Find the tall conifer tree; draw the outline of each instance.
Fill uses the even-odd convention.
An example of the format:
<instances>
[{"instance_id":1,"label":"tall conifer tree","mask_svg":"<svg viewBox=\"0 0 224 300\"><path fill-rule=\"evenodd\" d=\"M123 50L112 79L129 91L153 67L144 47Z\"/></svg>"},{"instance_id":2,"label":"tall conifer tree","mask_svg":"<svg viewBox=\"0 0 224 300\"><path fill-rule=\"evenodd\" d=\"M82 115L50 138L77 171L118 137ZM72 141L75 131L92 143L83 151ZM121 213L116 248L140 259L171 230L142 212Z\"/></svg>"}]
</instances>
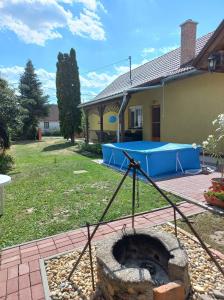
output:
<instances>
[{"instance_id":1,"label":"tall conifer tree","mask_svg":"<svg viewBox=\"0 0 224 300\"><path fill-rule=\"evenodd\" d=\"M80 132L81 116L81 112L78 106L80 103L80 84L78 67L76 59L76 54L73 48L70 50L70 54L63 54L59 52L58 57L56 79L57 96L59 112L60 126L61 132L64 138L70 138L72 143L74 144L75 137L75 133Z\"/></svg>"},{"instance_id":2,"label":"tall conifer tree","mask_svg":"<svg viewBox=\"0 0 224 300\"><path fill-rule=\"evenodd\" d=\"M20 78L19 90L21 95L21 104L23 108L27 111L26 115L24 119L23 132L23 138L34 139L36 138L39 119L48 115L49 106L48 105L48 96L44 95L41 83L37 77L34 67L31 60L28 60L24 72Z\"/></svg>"}]
</instances>

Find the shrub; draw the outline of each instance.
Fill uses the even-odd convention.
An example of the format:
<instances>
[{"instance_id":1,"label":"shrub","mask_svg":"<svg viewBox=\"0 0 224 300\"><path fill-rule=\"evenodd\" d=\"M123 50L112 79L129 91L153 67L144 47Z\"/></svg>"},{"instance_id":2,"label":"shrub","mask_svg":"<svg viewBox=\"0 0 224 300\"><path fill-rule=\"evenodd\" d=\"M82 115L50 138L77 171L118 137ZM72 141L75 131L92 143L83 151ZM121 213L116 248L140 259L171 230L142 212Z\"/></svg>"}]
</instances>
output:
<instances>
[{"instance_id":1,"label":"shrub","mask_svg":"<svg viewBox=\"0 0 224 300\"><path fill-rule=\"evenodd\" d=\"M58 130L54 130L56 131L50 131L46 132L48 131L42 133L43 136L62 136L61 132Z\"/></svg>"},{"instance_id":2,"label":"shrub","mask_svg":"<svg viewBox=\"0 0 224 300\"><path fill-rule=\"evenodd\" d=\"M101 144L90 144L82 143L80 147L80 151L82 152L85 151L98 155L102 155L102 149Z\"/></svg>"},{"instance_id":3,"label":"shrub","mask_svg":"<svg viewBox=\"0 0 224 300\"><path fill-rule=\"evenodd\" d=\"M14 160L12 156L4 152L0 154L0 172L1 174L5 174L9 171L12 170L14 164Z\"/></svg>"}]
</instances>

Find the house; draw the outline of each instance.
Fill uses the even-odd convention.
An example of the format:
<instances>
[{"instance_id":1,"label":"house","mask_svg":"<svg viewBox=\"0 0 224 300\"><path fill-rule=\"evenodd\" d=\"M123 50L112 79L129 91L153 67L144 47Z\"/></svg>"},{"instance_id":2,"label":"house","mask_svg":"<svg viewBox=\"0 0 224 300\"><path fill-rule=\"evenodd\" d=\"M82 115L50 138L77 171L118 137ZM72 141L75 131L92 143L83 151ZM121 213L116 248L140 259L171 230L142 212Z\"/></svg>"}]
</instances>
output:
<instances>
[{"instance_id":1,"label":"house","mask_svg":"<svg viewBox=\"0 0 224 300\"><path fill-rule=\"evenodd\" d=\"M56 104L52 104L50 105L49 106L49 113L47 117L42 118L39 122L39 127L42 131L43 134L48 134L58 133L58 135L60 131L59 116L59 112L58 107Z\"/></svg>"},{"instance_id":2,"label":"house","mask_svg":"<svg viewBox=\"0 0 224 300\"><path fill-rule=\"evenodd\" d=\"M181 36L180 47L148 62L118 77L91 101L81 104L86 116L86 139L95 142L142 140L157 140L182 143L201 143L211 131L212 123L219 113L224 113L224 20L215 31L196 39L197 22L188 20L181 25Z\"/></svg>"}]
</instances>

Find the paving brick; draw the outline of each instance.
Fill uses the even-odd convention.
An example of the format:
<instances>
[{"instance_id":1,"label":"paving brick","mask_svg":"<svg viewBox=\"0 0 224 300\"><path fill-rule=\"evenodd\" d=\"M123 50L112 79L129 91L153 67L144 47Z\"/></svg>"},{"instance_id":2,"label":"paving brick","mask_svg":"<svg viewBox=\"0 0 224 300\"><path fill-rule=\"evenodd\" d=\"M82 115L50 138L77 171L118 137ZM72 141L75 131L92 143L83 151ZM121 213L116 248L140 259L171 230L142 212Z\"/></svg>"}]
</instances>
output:
<instances>
[{"instance_id":1,"label":"paving brick","mask_svg":"<svg viewBox=\"0 0 224 300\"><path fill-rule=\"evenodd\" d=\"M8 268L8 279L15 278L13 277L18 277L18 265L11 267Z\"/></svg>"},{"instance_id":2,"label":"paving brick","mask_svg":"<svg viewBox=\"0 0 224 300\"><path fill-rule=\"evenodd\" d=\"M36 250L28 251L24 253L21 254L22 259L26 258L27 257L33 256L39 253L39 251L37 248Z\"/></svg>"},{"instance_id":3,"label":"paving brick","mask_svg":"<svg viewBox=\"0 0 224 300\"><path fill-rule=\"evenodd\" d=\"M20 252L19 251L19 247L15 247L7 249L4 250L3 248L2 252L2 256L3 255L15 252L16 253Z\"/></svg>"},{"instance_id":4,"label":"paving brick","mask_svg":"<svg viewBox=\"0 0 224 300\"><path fill-rule=\"evenodd\" d=\"M33 272L39 270L40 268L39 260L32 260L34 261L30 261L29 264L30 272Z\"/></svg>"},{"instance_id":5,"label":"paving brick","mask_svg":"<svg viewBox=\"0 0 224 300\"><path fill-rule=\"evenodd\" d=\"M183 300L185 299L184 290L184 286L178 283L172 282L169 283L153 289L153 299L156 300L175 300L173 299L179 300Z\"/></svg>"},{"instance_id":6,"label":"paving brick","mask_svg":"<svg viewBox=\"0 0 224 300\"><path fill-rule=\"evenodd\" d=\"M20 246L20 250L21 250L32 247L37 245L37 242L36 241L32 241L32 242L24 244Z\"/></svg>"},{"instance_id":7,"label":"paving brick","mask_svg":"<svg viewBox=\"0 0 224 300\"><path fill-rule=\"evenodd\" d=\"M40 300L40 299L44 298L44 293L43 289L42 284L38 284L36 285L31 287L32 295L32 299L35 300Z\"/></svg>"},{"instance_id":8,"label":"paving brick","mask_svg":"<svg viewBox=\"0 0 224 300\"><path fill-rule=\"evenodd\" d=\"M36 255L29 256L24 258L22 258L22 263L28 263L34 260L36 260L40 258L41 257L40 254L36 254Z\"/></svg>"},{"instance_id":9,"label":"paving brick","mask_svg":"<svg viewBox=\"0 0 224 300\"><path fill-rule=\"evenodd\" d=\"M52 246L56 245L55 244L53 241L53 239L51 242L43 243L39 245L38 246L39 251L40 249Z\"/></svg>"},{"instance_id":10,"label":"paving brick","mask_svg":"<svg viewBox=\"0 0 224 300\"><path fill-rule=\"evenodd\" d=\"M36 245L32 245L34 246L27 247L23 249L22 248L20 252L23 254L24 253L31 252L39 249L38 248Z\"/></svg>"},{"instance_id":11,"label":"paving brick","mask_svg":"<svg viewBox=\"0 0 224 300\"><path fill-rule=\"evenodd\" d=\"M56 255L57 254L57 250L56 249L54 250L49 251L42 253L41 252L41 257L44 258Z\"/></svg>"},{"instance_id":12,"label":"paving brick","mask_svg":"<svg viewBox=\"0 0 224 300\"><path fill-rule=\"evenodd\" d=\"M24 263L20 265L19 266L19 274L20 276L25 274L29 273L29 264L28 263Z\"/></svg>"},{"instance_id":13,"label":"paving brick","mask_svg":"<svg viewBox=\"0 0 224 300\"><path fill-rule=\"evenodd\" d=\"M19 290L19 300L32 300L31 292L31 288L24 288L26 289Z\"/></svg>"},{"instance_id":14,"label":"paving brick","mask_svg":"<svg viewBox=\"0 0 224 300\"><path fill-rule=\"evenodd\" d=\"M13 293L9 295L7 295L7 300L19 300L19 296L18 292L14 293Z\"/></svg>"},{"instance_id":15,"label":"paving brick","mask_svg":"<svg viewBox=\"0 0 224 300\"><path fill-rule=\"evenodd\" d=\"M30 278L29 274L27 274L19 276L19 290L24 289L30 287Z\"/></svg>"},{"instance_id":16,"label":"paving brick","mask_svg":"<svg viewBox=\"0 0 224 300\"><path fill-rule=\"evenodd\" d=\"M7 269L12 266L15 266L20 264L21 260L20 259L18 260L12 261L12 262L1 265L0 268L2 270Z\"/></svg>"},{"instance_id":17,"label":"paving brick","mask_svg":"<svg viewBox=\"0 0 224 300\"><path fill-rule=\"evenodd\" d=\"M59 235L53 236L53 240L55 241L61 239L66 238L68 234L66 233L64 233Z\"/></svg>"},{"instance_id":18,"label":"paving brick","mask_svg":"<svg viewBox=\"0 0 224 300\"><path fill-rule=\"evenodd\" d=\"M40 249L39 252L40 254L48 251L56 250L56 246L54 245L50 245L52 246L48 246Z\"/></svg>"},{"instance_id":19,"label":"paving brick","mask_svg":"<svg viewBox=\"0 0 224 300\"><path fill-rule=\"evenodd\" d=\"M7 295L12 294L10 293L14 293L18 291L18 277L17 277L15 278L14 278L7 280Z\"/></svg>"},{"instance_id":20,"label":"paving brick","mask_svg":"<svg viewBox=\"0 0 224 300\"><path fill-rule=\"evenodd\" d=\"M14 255L16 256L9 257L5 259L2 259L1 262L2 266L4 264L10 263L16 261L20 259L20 255Z\"/></svg>"},{"instance_id":21,"label":"paving brick","mask_svg":"<svg viewBox=\"0 0 224 300\"><path fill-rule=\"evenodd\" d=\"M42 279L41 281L41 275L40 271L36 271L31 273L30 272L30 276L31 286L41 283Z\"/></svg>"},{"instance_id":22,"label":"paving brick","mask_svg":"<svg viewBox=\"0 0 224 300\"><path fill-rule=\"evenodd\" d=\"M51 236L50 238L44 239L37 242L38 248L40 248L38 247L44 244L53 243L54 243L53 239Z\"/></svg>"},{"instance_id":23,"label":"paving brick","mask_svg":"<svg viewBox=\"0 0 224 300\"><path fill-rule=\"evenodd\" d=\"M56 244L56 248L60 248L65 246L70 245L73 243L71 242L73 241L69 240L67 241L66 241L59 243Z\"/></svg>"},{"instance_id":24,"label":"paving brick","mask_svg":"<svg viewBox=\"0 0 224 300\"><path fill-rule=\"evenodd\" d=\"M7 269L3 270L1 270L0 273L0 283L6 281L7 279Z\"/></svg>"},{"instance_id":25,"label":"paving brick","mask_svg":"<svg viewBox=\"0 0 224 300\"><path fill-rule=\"evenodd\" d=\"M82 245L83 245L85 244L78 242L80 243L77 243L73 245L68 245L57 249L57 253L60 253L75 249L76 248Z\"/></svg>"},{"instance_id":26,"label":"paving brick","mask_svg":"<svg viewBox=\"0 0 224 300\"><path fill-rule=\"evenodd\" d=\"M74 238L71 239L72 243L82 242L82 241L86 242L87 241L87 237L83 236L78 237Z\"/></svg>"},{"instance_id":27,"label":"paving brick","mask_svg":"<svg viewBox=\"0 0 224 300\"><path fill-rule=\"evenodd\" d=\"M0 297L4 297L6 294L6 281L2 282L1 281L0 288Z\"/></svg>"}]
</instances>

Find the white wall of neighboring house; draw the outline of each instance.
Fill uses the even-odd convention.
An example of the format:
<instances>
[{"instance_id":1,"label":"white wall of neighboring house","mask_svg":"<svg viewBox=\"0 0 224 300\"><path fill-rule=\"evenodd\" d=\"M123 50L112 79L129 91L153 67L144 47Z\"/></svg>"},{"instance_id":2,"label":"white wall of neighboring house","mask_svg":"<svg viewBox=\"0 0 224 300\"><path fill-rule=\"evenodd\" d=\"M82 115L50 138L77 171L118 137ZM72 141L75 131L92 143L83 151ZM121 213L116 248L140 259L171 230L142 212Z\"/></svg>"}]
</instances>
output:
<instances>
[{"instance_id":1,"label":"white wall of neighboring house","mask_svg":"<svg viewBox=\"0 0 224 300\"><path fill-rule=\"evenodd\" d=\"M39 123L39 127L42 131L43 133L48 132L53 132L58 131L60 130L59 121L40 121Z\"/></svg>"}]
</instances>

